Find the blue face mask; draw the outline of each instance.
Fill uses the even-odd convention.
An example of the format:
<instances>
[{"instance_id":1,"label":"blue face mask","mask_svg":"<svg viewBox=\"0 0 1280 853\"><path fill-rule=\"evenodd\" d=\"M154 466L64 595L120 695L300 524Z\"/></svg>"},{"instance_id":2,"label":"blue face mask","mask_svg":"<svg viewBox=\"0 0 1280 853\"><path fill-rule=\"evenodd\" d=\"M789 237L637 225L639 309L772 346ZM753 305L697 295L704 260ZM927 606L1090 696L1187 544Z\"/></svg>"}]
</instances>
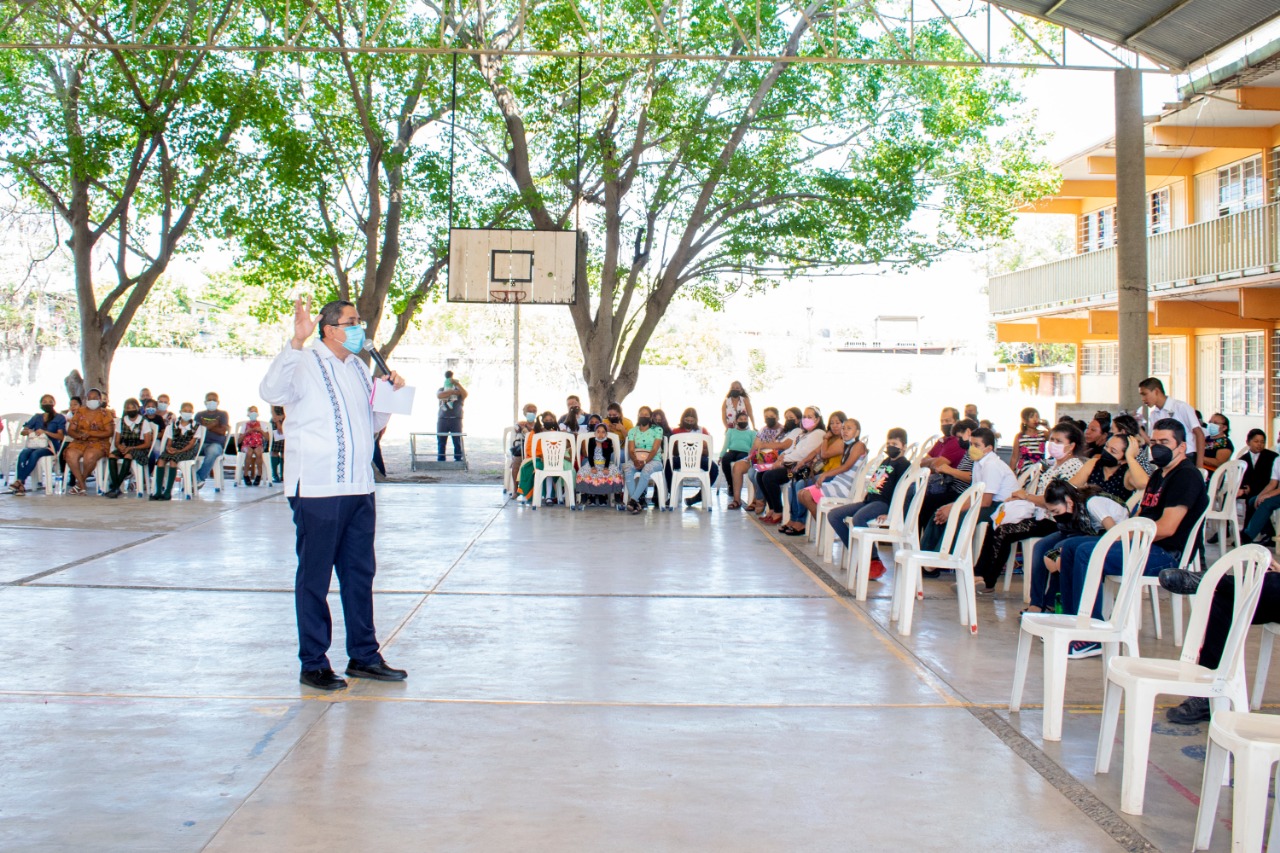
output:
<instances>
[{"instance_id":1,"label":"blue face mask","mask_svg":"<svg viewBox=\"0 0 1280 853\"><path fill-rule=\"evenodd\" d=\"M1214 437L1218 435L1221 427L1216 423L1211 422L1205 425L1205 432L1208 437Z\"/></svg>"},{"instance_id":2,"label":"blue face mask","mask_svg":"<svg viewBox=\"0 0 1280 853\"><path fill-rule=\"evenodd\" d=\"M362 351L365 340L365 329L361 326L356 325L344 327L345 340L343 342L343 347L353 353L357 354Z\"/></svg>"}]
</instances>

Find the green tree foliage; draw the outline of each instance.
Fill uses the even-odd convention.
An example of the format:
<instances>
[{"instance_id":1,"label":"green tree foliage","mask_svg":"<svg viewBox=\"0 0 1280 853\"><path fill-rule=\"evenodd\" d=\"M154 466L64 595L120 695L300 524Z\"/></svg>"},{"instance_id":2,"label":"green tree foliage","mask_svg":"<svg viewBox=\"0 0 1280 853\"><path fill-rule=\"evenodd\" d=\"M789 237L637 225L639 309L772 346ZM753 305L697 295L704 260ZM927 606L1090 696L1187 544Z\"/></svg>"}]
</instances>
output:
<instances>
[{"instance_id":1,"label":"green tree foliage","mask_svg":"<svg viewBox=\"0 0 1280 853\"><path fill-rule=\"evenodd\" d=\"M52 208L68 227L78 309L84 378L91 385L107 388L111 361L130 324L190 230L211 185L230 178L221 169L245 119L259 107L256 81L271 54L242 57L220 53L120 49L122 42L176 46L229 37L270 42L274 30L269 9L250 9L238 0L171 4L166 0L105 0L95 4L33 3L6 32L7 38L62 46L69 49L0 51L0 161L28 196Z\"/></svg>"}]
</instances>

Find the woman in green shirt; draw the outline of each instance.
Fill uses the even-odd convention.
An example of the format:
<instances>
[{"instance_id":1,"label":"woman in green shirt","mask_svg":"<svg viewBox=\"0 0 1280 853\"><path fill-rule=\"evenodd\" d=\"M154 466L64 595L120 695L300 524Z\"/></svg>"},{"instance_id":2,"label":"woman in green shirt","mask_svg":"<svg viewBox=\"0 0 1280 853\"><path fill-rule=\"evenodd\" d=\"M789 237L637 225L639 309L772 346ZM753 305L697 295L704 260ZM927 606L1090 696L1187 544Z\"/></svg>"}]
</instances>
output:
<instances>
[{"instance_id":1,"label":"woman in green shirt","mask_svg":"<svg viewBox=\"0 0 1280 853\"><path fill-rule=\"evenodd\" d=\"M645 405L639 409L635 427L628 432L626 444L627 458L623 468L624 484L628 499L626 508L633 514L639 513L653 473L663 471L662 447L664 431L652 422L652 410Z\"/></svg>"}]
</instances>

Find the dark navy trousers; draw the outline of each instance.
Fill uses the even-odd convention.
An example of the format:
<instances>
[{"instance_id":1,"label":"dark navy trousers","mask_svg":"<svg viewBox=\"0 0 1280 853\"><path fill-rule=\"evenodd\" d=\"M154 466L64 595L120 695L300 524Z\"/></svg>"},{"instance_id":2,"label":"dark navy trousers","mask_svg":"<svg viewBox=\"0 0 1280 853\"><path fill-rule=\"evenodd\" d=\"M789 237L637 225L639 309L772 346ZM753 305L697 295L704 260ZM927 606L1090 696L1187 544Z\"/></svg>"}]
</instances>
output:
<instances>
[{"instance_id":1,"label":"dark navy trousers","mask_svg":"<svg viewBox=\"0 0 1280 853\"><path fill-rule=\"evenodd\" d=\"M344 618L348 659L360 663L381 661L374 625L372 587L376 569L374 547L376 512L374 494L311 498L295 496L289 498L296 528L298 565L295 583L295 600L299 637L299 655L302 670L330 668L327 653L332 641L332 620L327 598L333 573L337 573Z\"/></svg>"}]
</instances>

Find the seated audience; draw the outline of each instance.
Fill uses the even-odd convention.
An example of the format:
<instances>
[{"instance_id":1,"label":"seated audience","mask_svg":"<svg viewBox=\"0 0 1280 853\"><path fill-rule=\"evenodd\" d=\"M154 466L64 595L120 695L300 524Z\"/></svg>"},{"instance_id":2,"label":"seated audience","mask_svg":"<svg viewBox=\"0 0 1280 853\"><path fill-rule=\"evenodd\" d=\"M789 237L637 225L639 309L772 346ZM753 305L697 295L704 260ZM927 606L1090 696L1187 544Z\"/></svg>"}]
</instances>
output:
<instances>
[{"instance_id":1,"label":"seated audience","mask_svg":"<svg viewBox=\"0 0 1280 853\"><path fill-rule=\"evenodd\" d=\"M802 478L800 463L811 456L821 445L825 436L825 429L821 412L818 408L810 406L803 411L799 434L794 437L792 446L783 452L777 465L759 475L757 479L757 485L769 510L760 520L766 524L778 524L781 520L782 500L781 489L789 478L798 475Z\"/></svg>"},{"instance_id":2,"label":"seated audience","mask_svg":"<svg viewBox=\"0 0 1280 853\"><path fill-rule=\"evenodd\" d=\"M1080 488L1062 479L1056 479L1049 484L1043 496L1045 509L1055 529L1044 535L1035 549L1029 566L1023 566L1030 579L1030 605L1021 612L1052 612L1060 590L1059 546L1063 540L1074 537L1099 537L1114 525L1129 517L1127 508L1113 497L1099 492L1095 486Z\"/></svg>"},{"instance_id":3,"label":"seated audience","mask_svg":"<svg viewBox=\"0 0 1280 853\"><path fill-rule=\"evenodd\" d=\"M755 491L756 499L748 508L750 512L760 513L765 511L766 505L759 484L759 475L781 465L780 454L790 449L803 433L800 423L804 413L799 409L792 406L785 411L780 435L773 441L768 443L759 443L759 450L755 459L745 472Z\"/></svg>"},{"instance_id":4,"label":"seated audience","mask_svg":"<svg viewBox=\"0 0 1280 853\"><path fill-rule=\"evenodd\" d=\"M741 493L743 479L754 473L756 464L768 464L775 460L778 450L782 443L784 432L779 423L779 410L771 405L763 410L765 427L755 433L751 446L744 458L733 459L729 472L731 488L731 499L726 508L737 509L742 507L739 497ZM743 424L743 419L739 416L738 424Z\"/></svg>"},{"instance_id":5,"label":"seated audience","mask_svg":"<svg viewBox=\"0 0 1280 853\"><path fill-rule=\"evenodd\" d=\"M1266 435L1261 429L1250 429L1247 438L1247 449L1239 458L1245 462L1245 470L1242 478L1239 496L1246 501L1245 516L1244 520L1246 525L1250 521L1255 510L1257 497L1280 472L1275 470L1275 463L1278 457L1276 452L1266 448Z\"/></svg>"},{"instance_id":6,"label":"seated audience","mask_svg":"<svg viewBox=\"0 0 1280 853\"><path fill-rule=\"evenodd\" d=\"M112 437L115 431L115 416L112 410L103 406L102 393L97 389L90 389L84 406L75 413L67 428L67 436L73 440L64 449L63 454L67 470L74 474L77 483L67 488L68 494L85 495L85 485L90 477L94 477L97 463L108 455Z\"/></svg>"},{"instance_id":7,"label":"seated audience","mask_svg":"<svg viewBox=\"0 0 1280 853\"><path fill-rule=\"evenodd\" d=\"M120 498L122 485L128 479L133 464L138 464L144 472L150 460L150 451L156 435L153 425L142 416L140 402L133 397L125 400L122 416L117 423L111 448L108 457L109 487L105 494L107 498ZM145 490L140 484L137 489L140 494Z\"/></svg>"},{"instance_id":8,"label":"seated audience","mask_svg":"<svg viewBox=\"0 0 1280 853\"><path fill-rule=\"evenodd\" d=\"M984 489L979 510L979 521L989 520L998 505L1009 497L1017 487L1017 481L1009 467L1003 463L995 452L995 437L990 430L979 428L970 433L970 444L968 452L973 461L971 476L973 482L983 483ZM938 509L933 515L921 536L921 548L925 550L937 550L940 545L944 529L954 503L950 503Z\"/></svg>"},{"instance_id":9,"label":"seated audience","mask_svg":"<svg viewBox=\"0 0 1280 853\"><path fill-rule=\"evenodd\" d=\"M686 433L698 433L703 435L710 436L709 430L700 426L696 410L691 407L682 412L680 425L675 429L673 435L678 435ZM709 479L713 489L719 474L718 466L710 465L709 442L704 446L699 465L702 470L709 472ZM671 446L671 454L666 473L668 488L671 488L673 471L681 469L683 463L673 442ZM693 506L701 502L703 497L700 488L698 492L685 499L685 505Z\"/></svg>"},{"instance_id":10,"label":"seated audience","mask_svg":"<svg viewBox=\"0 0 1280 853\"><path fill-rule=\"evenodd\" d=\"M283 482L283 466L285 446L285 438L283 430L285 418L285 412L283 407L273 405L270 426L271 431L270 460L272 482L278 484Z\"/></svg>"},{"instance_id":11,"label":"seated audience","mask_svg":"<svg viewBox=\"0 0 1280 853\"><path fill-rule=\"evenodd\" d=\"M228 413L219 408L219 397L214 391L206 394L204 410L198 413L195 420L196 424L205 428L204 444L201 450L202 461L196 473L197 488L201 487L212 471L215 465L220 465L227 446L227 440L231 431L231 427Z\"/></svg>"},{"instance_id":12,"label":"seated audience","mask_svg":"<svg viewBox=\"0 0 1280 853\"><path fill-rule=\"evenodd\" d=\"M739 477L734 474L734 464L747 459L755 442L757 431L750 429L748 417L744 414L739 414L733 427L726 432L724 445L719 462L723 474L731 483L731 497L727 508L736 509L741 506L737 493L732 491L733 483L740 483Z\"/></svg>"},{"instance_id":13,"label":"seated audience","mask_svg":"<svg viewBox=\"0 0 1280 853\"><path fill-rule=\"evenodd\" d=\"M1010 464L1016 474L1020 474L1026 467L1043 461L1047 434L1043 428L1038 410L1032 406L1021 410L1021 425L1013 441L1013 451Z\"/></svg>"},{"instance_id":14,"label":"seated audience","mask_svg":"<svg viewBox=\"0 0 1280 853\"><path fill-rule=\"evenodd\" d=\"M663 471L662 451L664 436L663 430L653 422L652 409L643 405L638 411L636 426L629 431L627 438L627 458L623 467L624 486L627 496L627 508L630 513L637 514L647 506L646 495L652 475Z\"/></svg>"},{"instance_id":15,"label":"seated audience","mask_svg":"<svg viewBox=\"0 0 1280 853\"><path fill-rule=\"evenodd\" d=\"M975 565L975 575L981 578L987 591L994 589L998 578L1003 571L1014 543L1027 539L1046 536L1057 529L1055 523L1047 517L1044 493L1050 483L1056 480L1069 480L1080 472L1085 463L1080 455L1084 441L1083 434L1074 423L1061 422L1051 430L1045 448L1046 457L1052 464L1041 474L1034 489L1029 491L1019 488L1010 495L984 540L982 548Z\"/></svg>"},{"instance_id":16,"label":"seated audience","mask_svg":"<svg viewBox=\"0 0 1280 853\"><path fill-rule=\"evenodd\" d=\"M653 425L661 429L666 439L675 433L670 425L664 410L660 409L653 409L651 413L652 421Z\"/></svg>"},{"instance_id":17,"label":"seated audience","mask_svg":"<svg viewBox=\"0 0 1280 853\"><path fill-rule=\"evenodd\" d=\"M797 486L793 485L790 521L779 529L787 535L801 535L805 533L807 515L816 512L818 502L825 497L844 499L852 492L855 480L861 470L861 463L865 460L867 448L860 438L860 424L856 419L848 418L840 422L842 452L840 457L814 477Z\"/></svg>"},{"instance_id":18,"label":"seated audience","mask_svg":"<svg viewBox=\"0 0 1280 853\"><path fill-rule=\"evenodd\" d=\"M885 458L869 476L866 495L863 501L833 508L826 518L845 548L849 547L849 527L865 527L887 514L903 475L910 469L911 465L903 454L907 441L907 432L899 427L888 430L885 448ZM871 578L878 578L885 572L884 566L878 559L871 564Z\"/></svg>"},{"instance_id":19,"label":"seated audience","mask_svg":"<svg viewBox=\"0 0 1280 853\"><path fill-rule=\"evenodd\" d=\"M583 502L588 505L607 506L614 497L620 496L623 490L623 479L618 458L620 451L616 454L610 431L603 422L596 426L592 437L587 440L576 478L575 491L583 496Z\"/></svg>"},{"instance_id":20,"label":"seated audience","mask_svg":"<svg viewBox=\"0 0 1280 853\"><path fill-rule=\"evenodd\" d=\"M263 464L264 449L267 443L265 430L259 418L258 408L254 406L247 411L247 421L238 438L238 445L245 458L242 471L243 481L246 486L260 486Z\"/></svg>"},{"instance_id":21,"label":"seated audience","mask_svg":"<svg viewBox=\"0 0 1280 853\"><path fill-rule=\"evenodd\" d=\"M973 460L968 453L972 431L979 428L976 423L968 419L962 419L948 426L949 435L935 446L947 445L937 457L921 459L921 467L927 467L933 471L927 483L918 521L918 528L922 533L929 521L939 508L954 501L970 484ZM949 460L959 457L954 464Z\"/></svg>"},{"instance_id":22,"label":"seated audience","mask_svg":"<svg viewBox=\"0 0 1280 853\"><path fill-rule=\"evenodd\" d=\"M546 448L540 438L543 433L556 433L565 431L552 411L544 411L541 416L534 431L527 434L524 455L525 462L520 471L517 502L533 501L537 499L533 492L536 470L545 470L545 462ZM554 481L547 480L544 486L548 493L542 498L544 505L554 504ZM566 452L563 465L565 470L572 469L572 450Z\"/></svg>"},{"instance_id":23,"label":"seated audience","mask_svg":"<svg viewBox=\"0 0 1280 853\"><path fill-rule=\"evenodd\" d=\"M1145 433L1140 427L1135 417L1128 414L1123 414L1113 417L1111 431L1113 435L1121 435L1127 437L1132 437L1137 440L1139 447L1136 457L1138 463L1149 475L1153 473L1157 467L1151 459L1148 439Z\"/></svg>"},{"instance_id":24,"label":"seated audience","mask_svg":"<svg viewBox=\"0 0 1280 853\"><path fill-rule=\"evenodd\" d=\"M1109 436L1101 451L1082 466L1076 474L1071 477L1071 482L1078 488L1091 487L1122 502L1126 502L1135 490L1144 489L1149 479L1148 473L1138 461L1139 444L1136 438L1118 433Z\"/></svg>"},{"instance_id":25,"label":"seated audience","mask_svg":"<svg viewBox=\"0 0 1280 853\"><path fill-rule=\"evenodd\" d=\"M807 471L807 476L800 478L792 477L782 485L782 501L789 506L793 519L803 519L803 508L799 501L799 492L813 485L817 476L823 472L829 463L836 465L844 452L842 424L846 418L845 412L837 410L828 415L823 441L810 456L799 463L796 470ZM785 532L788 525L778 528Z\"/></svg>"},{"instance_id":26,"label":"seated audience","mask_svg":"<svg viewBox=\"0 0 1280 853\"><path fill-rule=\"evenodd\" d=\"M43 395L40 400L40 413L33 416L22 426L20 434L24 439L25 446L19 453L16 464L15 477L9 488L14 495L24 495L26 491L25 482L35 469L40 459L55 455L60 451L66 432L66 417L55 410L56 399L51 395Z\"/></svg>"},{"instance_id":27,"label":"seated audience","mask_svg":"<svg viewBox=\"0 0 1280 853\"><path fill-rule=\"evenodd\" d=\"M727 431L735 428L739 415L745 415L751 429L755 429L754 414L750 398L740 381L733 381L722 404L722 420Z\"/></svg>"},{"instance_id":28,"label":"seated audience","mask_svg":"<svg viewBox=\"0 0 1280 853\"><path fill-rule=\"evenodd\" d=\"M589 430L587 424L589 413L582 410L579 395L569 395L566 400L567 413L558 419L558 428L570 432L585 432Z\"/></svg>"},{"instance_id":29,"label":"seated audience","mask_svg":"<svg viewBox=\"0 0 1280 853\"><path fill-rule=\"evenodd\" d=\"M1252 512L1248 514L1249 518L1241 532L1242 542L1264 544L1271 548L1274 544L1274 531L1271 521L1271 516L1280 506L1280 458L1273 462L1271 478L1257 495L1246 500L1246 507L1252 506Z\"/></svg>"},{"instance_id":30,"label":"seated audience","mask_svg":"<svg viewBox=\"0 0 1280 853\"><path fill-rule=\"evenodd\" d=\"M1186 431L1181 422L1173 418L1163 418L1155 422L1150 438L1152 459L1159 467L1151 476L1144 492L1138 515L1156 521L1157 529L1143 573L1152 577L1164 569L1178 566L1185 548L1200 549L1201 541L1189 541L1191 531L1209 506L1205 481L1193 458L1187 455ZM1061 542L1061 581L1064 613L1077 614L1089 560L1097 539L1077 538ZM1119 574L1122 567L1122 553L1118 543L1105 557L1104 574ZM1099 644L1072 643L1072 658L1088 657L1102 653ZM1097 595L1092 616L1101 618L1103 596Z\"/></svg>"},{"instance_id":31,"label":"seated audience","mask_svg":"<svg viewBox=\"0 0 1280 853\"><path fill-rule=\"evenodd\" d=\"M515 424L515 434L512 439L511 452L511 475L513 483L518 483L522 464L525 457L525 446L528 436L538 429L538 413L535 405L531 403L523 405L521 417Z\"/></svg>"},{"instance_id":32,"label":"seated audience","mask_svg":"<svg viewBox=\"0 0 1280 853\"><path fill-rule=\"evenodd\" d=\"M1233 442L1229 436L1230 426L1229 420L1220 413L1214 413L1210 418L1204 429L1206 437L1203 459L1204 467L1212 472L1222 465L1232 460L1235 450Z\"/></svg>"}]
</instances>

